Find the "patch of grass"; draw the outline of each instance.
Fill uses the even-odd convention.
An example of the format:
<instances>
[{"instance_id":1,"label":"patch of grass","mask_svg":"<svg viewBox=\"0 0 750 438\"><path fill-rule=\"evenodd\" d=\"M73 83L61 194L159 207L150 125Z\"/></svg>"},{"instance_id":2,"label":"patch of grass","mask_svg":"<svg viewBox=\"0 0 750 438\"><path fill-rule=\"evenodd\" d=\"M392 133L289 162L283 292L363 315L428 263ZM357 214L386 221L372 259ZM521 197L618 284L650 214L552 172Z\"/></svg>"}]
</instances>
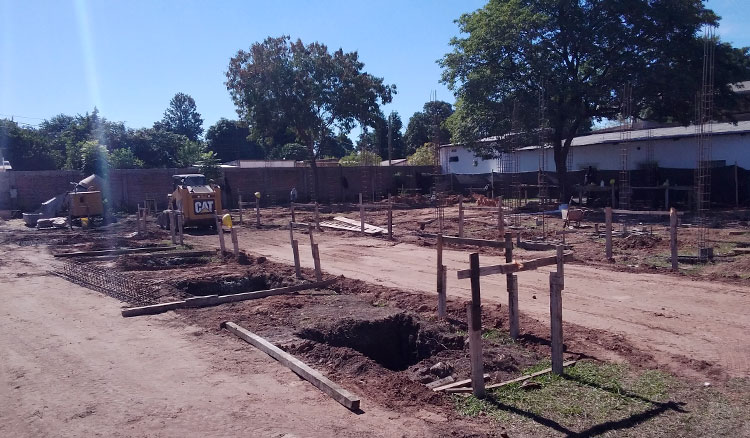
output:
<instances>
[{"instance_id":1,"label":"patch of grass","mask_svg":"<svg viewBox=\"0 0 750 438\"><path fill-rule=\"evenodd\" d=\"M537 389L526 389L519 383L508 385L490 392L485 400L479 400L472 396L466 397L455 396L453 399L457 409L462 415L470 416L485 415L503 423L506 428L518 428L534 436L556 435L561 432L570 435L580 433L607 433L611 423L611 429L640 427L640 416L648 417L653 409L664 409L665 415L673 413L671 409L659 408L667 398L671 380L669 376L658 371L648 371L638 374L631 374L625 365L582 361L567 369L564 377L550 373L530 379L541 386ZM543 361L525 370L524 375L550 367L549 361Z\"/></svg>"},{"instance_id":2,"label":"patch of grass","mask_svg":"<svg viewBox=\"0 0 750 438\"><path fill-rule=\"evenodd\" d=\"M484 330L481 336L483 340L493 341L496 343L503 345L513 344L514 342L509 333L493 328Z\"/></svg>"}]
</instances>

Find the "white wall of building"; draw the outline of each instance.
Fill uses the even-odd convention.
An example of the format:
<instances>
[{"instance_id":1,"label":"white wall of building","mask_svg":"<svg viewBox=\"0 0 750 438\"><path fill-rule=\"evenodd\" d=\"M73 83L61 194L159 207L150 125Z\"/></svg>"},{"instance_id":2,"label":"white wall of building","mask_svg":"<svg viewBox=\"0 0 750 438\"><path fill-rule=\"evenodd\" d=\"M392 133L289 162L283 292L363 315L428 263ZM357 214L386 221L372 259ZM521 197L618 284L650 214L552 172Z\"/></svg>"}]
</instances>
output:
<instances>
[{"instance_id":1,"label":"white wall of building","mask_svg":"<svg viewBox=\"0 0 750 438\"><path fill-rule=\"evenodd\" d=\"M653 158L660 167L673 168L692 169L696 167L698 152L697 137L682 137L650 140L653 145ZM580 170L592 166L601 170L620 170L622 143L617 144L607 143L576 146L572 146L568 162L573 164L569 170ZM741 168L750 169L750 133L715 135L711 137L712 151L712 161L724 161L726 165L738 164ZM457 146L441 148L441 161L445 173L478 173L501 172L498 159L483 160L464 148ZM648 159L647 141L633 141L628 143L628 169L635 170ZM518 151L519 172L533 172L539 169L539 149ZM545 170L552 171L556 169L552 149L545 149L546 160ZM448 162L450 156L459 157L457 162ZM473 165L476 159L477 165Z\"/></svg>"}]
</instances>

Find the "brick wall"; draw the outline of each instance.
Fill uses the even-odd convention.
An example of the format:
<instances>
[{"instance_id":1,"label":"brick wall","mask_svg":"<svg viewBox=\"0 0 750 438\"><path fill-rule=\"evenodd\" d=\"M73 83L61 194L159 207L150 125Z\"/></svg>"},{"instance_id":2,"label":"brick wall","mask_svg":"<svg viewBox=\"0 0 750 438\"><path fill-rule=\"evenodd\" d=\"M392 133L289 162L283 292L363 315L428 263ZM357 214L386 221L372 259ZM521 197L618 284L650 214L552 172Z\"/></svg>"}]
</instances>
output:
<instances>
[{"instance_id":1,"label":"brick wall","mask_svg":"<svg viewBox=\"0 0 750 438\"><path fill-rule=\"evenodd\" d=\"M411 189L415 188L419 179L418 173L430 173L433 167L413 167L409 166L387 167L336 167L318 167L319 192L317 198L321 202L357 201L359 191L363 191L365 199L370 199L374 190L376 197L395 192L402 186ZM261 191L263 205L288 203L290 189L296 186L300 203L311 200L313 181L311 168L270 168L224 169L222 179L219 183L223 189L223 206L234 207L240 193L244 199L251 200L254 192ZM111 171L109 190L105 195L116 210L125 209L131 211L149 195L154 195L159 209L166 207L167 194L172 192L172 174L195 173L196 169L119 169ZM0 177L0 206L11 188L16 188L19 194L14 207L26 211L34 211L43 202L71 188L70 182L78 182L85 176L76 171L12 171L7 173L7 182Z\"/></svg>"}]
</instances>

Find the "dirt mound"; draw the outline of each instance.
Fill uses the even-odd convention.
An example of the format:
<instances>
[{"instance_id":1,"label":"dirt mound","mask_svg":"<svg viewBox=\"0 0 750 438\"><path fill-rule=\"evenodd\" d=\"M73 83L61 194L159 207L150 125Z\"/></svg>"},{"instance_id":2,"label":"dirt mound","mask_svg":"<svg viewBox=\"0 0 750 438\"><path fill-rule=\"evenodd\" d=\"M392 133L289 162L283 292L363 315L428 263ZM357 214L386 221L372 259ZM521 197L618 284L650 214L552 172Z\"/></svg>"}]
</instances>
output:
<instances>
[{"instance_id":1,"label":"dirt mound","mask_svg":"<svg viewBox=\"0 0 750 438\"><path fill-rule=\"evenodd\" d=\"M664 239L662 237L655 235L650 235L632 234L623 239L615 241L615 246L620 249L643 249L658 247Z\"/></svg>"}]
</instances>

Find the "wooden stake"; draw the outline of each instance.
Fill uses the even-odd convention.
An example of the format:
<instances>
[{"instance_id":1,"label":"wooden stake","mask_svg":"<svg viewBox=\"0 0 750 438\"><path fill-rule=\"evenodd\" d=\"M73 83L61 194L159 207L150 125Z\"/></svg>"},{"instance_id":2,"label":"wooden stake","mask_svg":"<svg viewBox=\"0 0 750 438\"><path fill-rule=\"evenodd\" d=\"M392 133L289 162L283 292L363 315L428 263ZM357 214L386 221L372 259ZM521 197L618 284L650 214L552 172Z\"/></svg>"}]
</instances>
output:
<instances>
[{"instance_id":1,"label":"wooden stake","mask_svg":"<svg viewBox=\"0 0 750 438\"><path fill-rule=\"evenodd\" d=\"M243 218L243 209L242 196L243 195L239 194L239 199L238 203L239 209L239 219L240 225L244 225Z\"/></svg>"},{"instance_id":2,"label":"wooden stake","mask_svg":"<svg viewBox=\"0 0 750 438\"><path fill-rule=\"evenodd\" d=\"M502 200L503 202L502 196L498 196L498 229L499 237L500 237L504 236L505 232L504 227L503 212L502 207Z\"/></svg>"},{"instance_id":3,"label":"wooden stake","mask_svg":"<svg viewBox=\"0 0 750 438\"><path fill-rule=\"evenodd\" d=\"M292 247L295 267L295 273L297 278L302 278L301 272L299 251L298 248L298 242L294 239L293 224L292 222L289 223L290 231L290 242Z\"/></svg>"},{"instance_id":4,"label":"wooden stake","mask_svg":"<svg viewBox=\"0 0 750 438\"><path fill-rule=\"evenodd\" d=\"M294 203L293 201L290 206L291 210L291 222L296 222L295 216Z\"/></svg>"},{"instance_id":5,"label":"wooden stake","mask_svg":"<svg viewBox=\"0 0 750 438\"><path fill-rule=\"evenodd\" d=\"M484 383L481 330L481 311L480 288L479 263L479 253L470 254L471 281L472 301L467 307L468 324L470 348L471 376L473 393L476 398L484 398L486 395Z\"/></svg>"},{"instance_id":6,"label":"wooden stake","mask_svg":"<svg viewBox=\"0 0 750 438\"><path fill-rule=\"evenodd\" d=\"M318 244L312 244L312 256L314 261L315 275L318 282L322 281L322 272L320 264L319 249Z\"/></svg>"},{"instance_id":7,"label":"wooden stake","mask_svg":"<svg viewBox=\"0 0 750 438\"><path fill-rule=\"evenodd\" d=\"M184 245L184 216L182 212L179 212L178 219L178 223L179 239L180 245Z\"/></svg>"},{"instance_id":8,"label":"wooden stake","mask_svg":"<svg viewBox=\"0 0 750 438\"><path fill-rule=\"evenodd\" d=\"M232 227L230 230L232 243L233 245L233 251L235 258L239 257L239 249L237 231L235 227Z\"/></svg>"},{"instance_id":9,"label":"wooden stake","mask_svg":"<svg viewBox=\"0 0 750 438\"><path fill-rule=\"evenodd\" d=\"M364 208L363 202L362 193L359 193L359 201L360 215L361 231L364 235L365 229Z\"/></svg>"},{"instance_id":10,"label":"wooden stake","mask_svg":"<svg viewBox=\"0 0 750 438\"><path fill-rule=\"evenodd\" d=\"M506 274L508 298L509 326L511 338L515 340L518 339L520 329L518 299L518 283L517 276L513 274ZM512 250L512 237L511 233L505 233L505 253L506 263L510 263L513 261Z\"/></svg>"},{"instance_id":11,"label":"wooden stake","mask_svg":"<svg viewBox=\"0 0 750 438\"><path fill-rule=\"evenodd\" d=\"M670 239L671 261L671 267L674 272L679 271L678 260L678 255L677 232L677 213L675 209L671 207L670 212Z\"/></svg>"},{"instance_id":12,"label":"wooden stake","mask_svg":"<svg viewBox=\"0 0 750 438\"><path fill-rule=\"evenodd\" d=\"M219 239L220 249L222 257L226 251L225 242L223 233L223 229L221 219L219 215L215 215L216 223L216 228L218 233Z\"/></svg>"},{"instance_id":13,"label":"wooden stake","mask_svg":"<svg viewBox=\"0 0 750 438\"><path fill-rule=\"evenodd\" d=\"M393 231L392 227L393 223L393 204L391 194L389 194L388 197L388 223L387 227L388 231L388 238L389 240L393 240Z\"/></svg>"},{"instance_id":14,"label":"wooden stake","mask_svg":"<svg viewBox=\"0 0 750 438\"><path fill-rule=\"evenodd\" d=\"M260 214L260 200L257 196L255 199L256 209L256 226L257 228L261 228Z\"/></svg>"},{"instance_id":15,"label":"wooden stake","mask_svg":"<svg viewBox=\"0 0 750 438\"><path fill-rule=\"evenodd\" d=\"M563 372L563 338L562 315L562 297L561 293L564 286L564 273L563 268L564 264L563 251L563 246L558 244L557 251L557 272L550 274L550 317L551 339L551 353L552 371L560 376Z\"/></svg>"},{"instance_id":16,"label":"wooden stake","mask_svg":"<svg viewBox=\"0 0 750 438\"><path fill-rule=\"evenodd\" d=\"M321 231L320 223L319 210L319 206L318 202L315 202L314 211L314 218L315 222L316 230Z\"/></svg>"},{"instance_id":17,"label":"wooden stake","mask_svg":"<svg viewBox=\"0 0 750 438\"><path fill-rule=\"evenodd\" d=\"M464 215L463 200L463 196L459 194L459 212L458 237L463 238L464 236Z\"/></svg>"},{"instance_id":18,"label":"wooden stake","mask_svg":"<svg viewBox=\"0 0 750 438\"><path fill-rule=\"evenodd\" d=\"M224 322L222 327L269 355L318 388L322 391L329 395L335 400L350 410L358 411L360 408L360 399L296 358L275 346L265 339L231 322Z\"/></svg>"},{"instance_id":19,"label":"wooden stake","mask_svg":"<svg viewBox=\"0 0 750 438\"><path fill-rule=\"evenodd\" d=\"M138 207L136 215L136 225L137 233L140 234L141 230L141 223L140 225L141 218L140 207Z\"/></svg>"},{"instance_id":20,"label":"wooden stake","mask_svg":"<svg viewBox=\"0 0 750 438\"><path fill-rule=\"evenodd\" d=\"M171 236L171 240L172 244L176 244L177 243L176 232L176 222L175 211L170 209L169 213L170 229Z\"/></svg>"},{"instance_id":21,"label":"wooden stake","mask_svg":"<svg viewBox=\"0 0 750 438\"><path fill-rule=\"evenodd\" d=\"M605 256L607 261L612 259L612 207L606 207L605 210Z\"/></svg>"},{"instance_id":22,"label":"wooden stake","mask_svg":"<svg viewBox=\"0 0 750 438\"><path fill-rule=\"evenodd\" d=\"M446 303L444 294L445 290L443 282L445 277L443 274L443 238L442 234L438 234L436 247L437 255L437 269L436 273L438 302L438 318L445 318Z\"/></svg>"}]
</instances>

